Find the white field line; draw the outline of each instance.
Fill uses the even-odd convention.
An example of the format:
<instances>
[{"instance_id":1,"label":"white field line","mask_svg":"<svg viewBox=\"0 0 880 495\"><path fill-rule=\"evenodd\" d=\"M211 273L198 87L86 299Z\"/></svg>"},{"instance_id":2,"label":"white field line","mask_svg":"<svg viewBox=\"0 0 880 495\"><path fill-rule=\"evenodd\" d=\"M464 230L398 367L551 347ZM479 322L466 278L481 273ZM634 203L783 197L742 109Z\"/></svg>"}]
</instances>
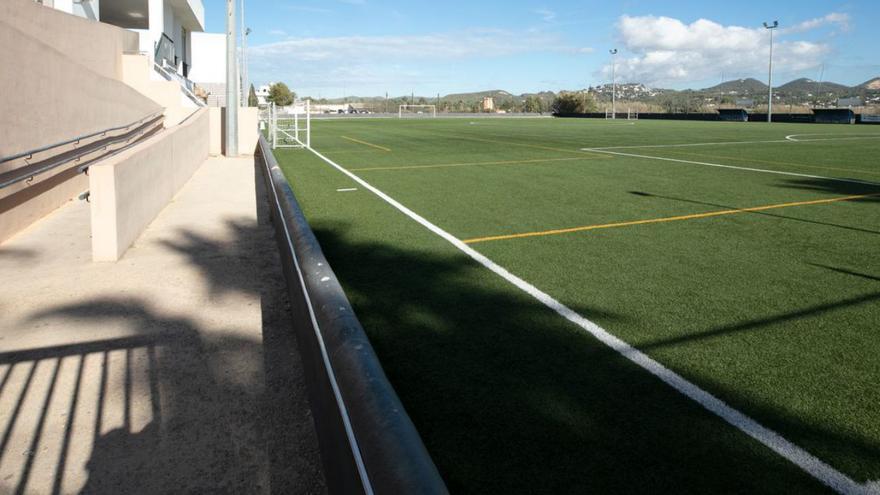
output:
<instances>
[{"instance_id":1,"label":"white field line","mask_svg":"<svg viewBox=\"0 0 880 495\"><path fill-rule=\"evenodd\" d=\"M786 140L794 142L803 142L826 141L848 140L869 139L880 139L880 135L859 135L838 137L811 139L796 139L801 136L827 136L830 134L796 134L792 135L785 136Z\"/></svg>"},{"instance_id":2,"label":"white field line","mask_svg":"<svg viewBox=\"0 0 880 495\"><path fill-rule=\"evenodd\" d=\"M841 178L799 173L739 166L721 164L655 156L638 154L617 152L599 148L582 148L581 151L586 151L621 156L656 160L697 165L764 173L791 176L834 181L839 182L852 183L876 186L880 186L880 184L874 182L855 179Z\"/></svg>"},{"instance_id":3,"label":"white field line","mask_svg":"<svg viewBox=\"0 0 880 495\"><path fill-rule=\"evenodd\" d=\"M735 141L715 142L685 143L650 145L634 145L605 147L587 148L581 149L590 151L603 150L632 149L649 148L664 148L687 147L712 146L725 145L750 144L777 143L798 142L830 141L862 139L880 139L880 135L869 135L849 136L825 138L813 139L798 139L799 136L828 136L828 134L796 134L787 136L783 139L769 140Z\"/></svg>"},{"instance_id":4,"label":"white field line","mask_svg":"<svg viewBox=\"0 0 880 495\"><path fill-rule=\"evenodd\" d=\"M858 483L793 443L684 378L576 312L533 285L525 281L447 232L416 213L356 175L337 164L312 148L308 148L318 157L430 231L442 238L485 267L590 334L609 347L714 414L791 462L818 480L839 493L850 495L873 495L866 486Z\"/></svg>"},{"instance_id":5,"label":"white field line","mask_svg":"<svg viewBox=\"0 0 880 495\"><path fill-rule=\"evenodd\" d=\"M684 147L706 146L721 145L747 144L768 143L782 143L791 142L784 139L780 139L778 140L767 140L745 141L733 141L719 142L697 143L670 144L650 145L639 145L617 146L608 147L584 148L581 150L588 150L592 151L599 150L629 149L642 148L661 148Z\"/></svg>"},{"instance_id":6,"label":"white field line","mask_svg":"<svg viewBox=\"0 0 880 495\"><path fill-rule=\"evenodd\" d=\"M339 188L341 189L337 189L336 192L350 192L357 191L357 188Z\"/></svg>"}]
</instances>

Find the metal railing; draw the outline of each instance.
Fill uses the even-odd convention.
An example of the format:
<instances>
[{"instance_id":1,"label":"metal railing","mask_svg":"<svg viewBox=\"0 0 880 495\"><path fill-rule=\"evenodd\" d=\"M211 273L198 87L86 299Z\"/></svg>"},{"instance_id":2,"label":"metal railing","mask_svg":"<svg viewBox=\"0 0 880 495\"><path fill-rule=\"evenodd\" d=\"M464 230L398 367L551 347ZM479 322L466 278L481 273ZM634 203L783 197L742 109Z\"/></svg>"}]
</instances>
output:
<instances>
[{"instance_id":1,"label":"metal railing","mask_svg":"<svg viewBox=\"0 0 880 495\"><path fill-rule=\"evenodd\" d=\"M180 86L183 93L198 106L202 107L206 106L206 102L194 94L195 88L195 83L179 74L175 69L165 65L164 59L162 65L154 61L154 66L157 72L167 80L172 81L176 81Z\"/></svg>"},{"instance_id":2,"label":"metal railing","mask_svg":"<svg viewBox=\"0 0 880 495\"><path fill-rule=\"evenodd\" d=\"M80 163L80 169L88 166L82 163L90 155L95 155L88 163L112 153L116 153L136 143L142 138L159 130L164 119L163 110L159 110L128 124L109 128L9 156L0 158L0 165L20 160L22 165L0 175L0 189L25 181L32 180L36 176L72 162ZM38 157L45 154L45 158Z\"/></svg>"},{"instance_id":3,"label":"metal railing","mask_svg":"<svg viewBox=\"0 0 880 495\"><path fill-rule=\"evenodd\" d=\"M387 378L367 337L327 260L265 138L261 134L255 155L266 182L268 199L290 297L294 328L301 352L329 493L336 494L447 494L447 489L414 426Z\"/></svg>"}]
</instances>

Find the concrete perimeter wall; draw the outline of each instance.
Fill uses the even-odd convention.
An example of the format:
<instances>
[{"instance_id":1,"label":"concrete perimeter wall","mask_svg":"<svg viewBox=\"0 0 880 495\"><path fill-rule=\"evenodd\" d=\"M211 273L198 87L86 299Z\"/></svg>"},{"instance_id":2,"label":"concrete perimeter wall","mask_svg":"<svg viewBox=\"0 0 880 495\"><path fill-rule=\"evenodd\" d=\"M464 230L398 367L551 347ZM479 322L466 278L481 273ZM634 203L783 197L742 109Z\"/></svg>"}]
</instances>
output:
<instances>
[{"instance_id":1,"label":"concrete perimeter wall","mask_svg":"<svg viewBox=\"0 0 880 495\"><path fill-rule=\"evenodd\" d=\"M162 108L121 81L121 57L126 38L124 30L83 19L41 6L30 0L1 0L0 5L0 89L4 95L0 99L0 156L12 155L112 127L128 124Z\"/></svg>"},{"instance_id":2,"label":"concrete perimeter wall","mask_svg":"<svg viewBox=\"0 0 880 495\"><path fill-rule=\"evenodd\" d=\"M208 156L210 135L209 110L203 107L180 125L166 130L136 146L89 168L89 184L91 196L92 249L94 261L117 261L187 181Z\"/></svg>"}]
</instances>

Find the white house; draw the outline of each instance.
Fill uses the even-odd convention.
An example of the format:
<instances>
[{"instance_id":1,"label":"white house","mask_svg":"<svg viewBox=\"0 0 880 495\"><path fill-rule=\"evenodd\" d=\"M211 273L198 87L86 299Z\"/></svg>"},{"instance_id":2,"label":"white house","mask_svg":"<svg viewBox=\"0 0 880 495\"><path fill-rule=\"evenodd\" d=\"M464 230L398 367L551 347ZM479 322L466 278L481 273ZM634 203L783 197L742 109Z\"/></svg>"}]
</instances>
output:
<instances>
[{"instance_id":1,"label":"white house","mask_svg":"<svg viewBox=\"0 0 880 495\"><path fill-rule=\"evenodd\" d=\"M157 63L175 68L178 74L188 78L191 69L196 65L192 47L192 34L204 31L205 25L204 7L201 0L36 0L40 3L71 14L114 25L137 32L140 36L140 51L151 54Z\"/></svg>"}]
</instances>

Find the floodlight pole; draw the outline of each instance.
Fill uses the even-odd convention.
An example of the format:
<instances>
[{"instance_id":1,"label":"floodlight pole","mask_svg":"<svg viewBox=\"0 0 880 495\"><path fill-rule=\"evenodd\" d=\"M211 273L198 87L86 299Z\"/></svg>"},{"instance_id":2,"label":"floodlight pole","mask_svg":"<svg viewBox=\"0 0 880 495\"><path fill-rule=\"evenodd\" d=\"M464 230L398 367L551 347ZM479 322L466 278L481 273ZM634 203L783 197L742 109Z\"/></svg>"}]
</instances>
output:
<instances>
[{"instance_id":1,"label":"floodlight pole","mask_svg":"<svg viewBox=\"0 0 880 495\"><path fill-rule=\"evenodd\" d=\"M766 29L770 31L770 51L769 58L768 81L768 109L767 122L772 123L772 99L773 95L772 80L772 71L773 49L773 30L777 28L779 24L777 20L774 20L772 24L765 22L763 24Z\"/></svg>"},{"instance_id":2,"label":"floodlight pole","mask_svg":"<svg viewBox=\"0 0 880 495\"><path fill-rule=\"evenodd\" d=\"M616 55L618 52L617 48L609 50L612 58L612 119L616 119Z\"/></svg>"},{"instance_id":3,"label":"floodlight pole","mask_svg":"<svg viewBox=\"0 0 880 495\"><path fill-rule=\"evenodd\" d=\"M236 48L235 0L227 0L226 47L226 156L235 158L238 154L238 120L237 112L239 103L238 98L237 81L238 83Z\"/></svg>"}]
</instances>

